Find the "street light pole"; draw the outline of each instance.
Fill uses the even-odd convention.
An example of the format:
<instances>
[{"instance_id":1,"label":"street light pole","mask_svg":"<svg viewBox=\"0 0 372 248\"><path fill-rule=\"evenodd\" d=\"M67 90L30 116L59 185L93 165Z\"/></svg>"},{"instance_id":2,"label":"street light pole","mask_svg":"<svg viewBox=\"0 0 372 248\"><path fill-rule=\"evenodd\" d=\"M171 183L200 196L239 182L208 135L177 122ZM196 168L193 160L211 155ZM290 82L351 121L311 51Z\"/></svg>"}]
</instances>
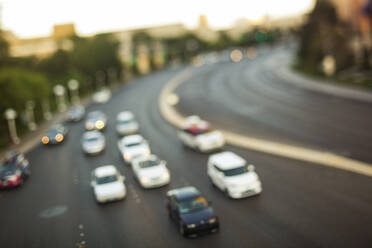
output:
<instances>
[{"instance_id":1,"label":"street light pole","mask_svg":"<svg viewBox=\"0 0 372 248\"><path fill-rule=\"evenodd\" d=\"M8 122L9 133L11 141L15 144L19 144L20 142L20 140L17 134L15 120L17 116L17 112L13 109L12 108L8 108L5 112L4 115L6 119Z\"/></svg>"},{"instance_id":2,"label":"street light pole","mask_svg":"<svg viewBox=\"0 0 372 248\"><path fill-rule=\"evenodd\" d=\"M56 96L57 104L59 112L64 112L67 108L67 106L65 100L65 88L61 85L56 85L55 87L54 85L53 91Z\"/></svg>"},{"instance_id":3,"label":"street light pole","mask_svg":"<svg viewBox=\"0 0 372 248\"><path fill-rule=\"evenodd\" d=\"M42 103L43 115L45 120L50 120L52 117L52 113L51 115L49 101L47 100L43 100Z\"/></svg>"},{"instance_id":4,"label":"street light pole","mask_svg":"<svg viewBox=\"0 0 372 248\"><path fill-rule=\"evenodd\" d=\"M68 87L70 91L71 97L71 102L75 105L79 104L80 102L79 94L78 90L79 86L79 82L77 80L73 79L71 79L68 83Z\"/></svg>"},{"instance_id":5,"label":"street light pole","mask_svg":"<svg viewBox=\"0 0 372 248\"><path fill-rule=\"evenodd\" d=\"M26 106L26 114L28 125L29 130L33 131L35 130L37 126L35 122L34 114L34 110L35 104L33 101L27 101Z\"/></svg>"}]
</instances>

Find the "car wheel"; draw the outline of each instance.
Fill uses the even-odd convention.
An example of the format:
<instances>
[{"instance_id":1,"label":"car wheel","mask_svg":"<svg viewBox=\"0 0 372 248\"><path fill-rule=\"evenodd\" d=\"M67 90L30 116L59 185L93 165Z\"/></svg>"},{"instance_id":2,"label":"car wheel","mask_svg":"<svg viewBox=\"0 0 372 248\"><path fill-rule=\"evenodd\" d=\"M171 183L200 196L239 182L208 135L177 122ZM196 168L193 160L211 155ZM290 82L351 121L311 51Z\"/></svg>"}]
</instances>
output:
<instances>
[{"instance_id":1,"label":"car wheel","mask_svg":"<svg viewBox=\"0 0 372 248\"><path fill-rule=\"evenodd\" d=\"M208 177L210 181L213 188L216 188L216 186L213 181L211 177L208 175Z\"/></svg>"},{"instance_id":2,"label":"car wheel","mask_svg":"<svg viewBox=\"0 0 372 248\"><path fill-rule=\"evenodd\" d=\"M182 223L180 223L179 226L179 231L182 236L185 236L185 233L184 228Z\"/></svg>"},{"instance_id":3,"label":"car wheel","mask_svg":"<svg viewBox=\"0 0 372 248\"><path fill-rule=\"evenodd\" d=\"M226 188L224 191L224 192L226 196L226 197L231 198L232 198L230 194L228 189Z\"/></svg>"},{"instance_id":4,"label":"car wheel","mask_svg":"<svg viewBox=\"0 0 372 248\"><path fill-rule=\"evenodd\" d=\"M20 179L20 182L18 186L22 186L24 182L24 180L22 176Z\"/></svg>"}]
</instances>

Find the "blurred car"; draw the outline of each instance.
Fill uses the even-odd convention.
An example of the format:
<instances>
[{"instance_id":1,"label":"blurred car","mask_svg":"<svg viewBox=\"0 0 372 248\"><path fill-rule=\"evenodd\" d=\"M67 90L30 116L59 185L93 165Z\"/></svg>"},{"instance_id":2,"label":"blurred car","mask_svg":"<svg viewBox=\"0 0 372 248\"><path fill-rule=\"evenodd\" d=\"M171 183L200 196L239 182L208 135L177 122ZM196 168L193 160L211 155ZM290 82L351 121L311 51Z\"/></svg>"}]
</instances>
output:
<instances>
[{"instance_id":1,"label":"blurred car","mask_svg":"<svg viewBox=\"0 0 372 248\"><path fill-rule=\"evenodd\" d=\"M107 118L105 114L101 111L93 111L89 113L88 114L86 119L85 126L86 130L90 131L91 130L103 130L106 126L107 122Z\"/></svg>"},{"instance_id":2,"label":"blurred car","mask_svg":"<svg viewBox=\"0 0 372 248\"><path fill-rule=\"evenodd\" d=\"M0 165L0 189L19 186L23 184L24 180L30 175L29 164L28 160L25 158L23 154L11 153L6 155L5 161Z\"/></svg>"},{"instance_id":3,"label":"blurred car","mask_svg":"<svg viewBox=\"0 0 372 248\"><path fill-rule=\"evenodd\" d=\"M117 116L117 120L116 129L118 134L120 135L124 135L133 134L137 132L138 132L138 123L135 121L133 113L129 111L122 111L124 112L120 112Z\"/></svg>"},{"instance_id":4,"label":"blurred car","mask_svg":"<svg viewBox=\"0 0 372 248\"><path fill-rule=\"evenodd\" d=\"M183 129L179 130L178 135L182 142L187 146L202 152L206 152L214 150L220 149L224 146L225 142L224 138L221 132L216 130L213 130L208 122L202 120L196 116L192 116L187 118L184 125Z\"/></svg>"},{"instance_id":5,"label":"blurred car","mask_svg":"<svg viewBox=\"0 0 372 248\"><path fill-rule=\"evenodd\" d=\"M160 160L156 155L149 155L151 156L146 156L133 159L132 163L132 167L134 174L136 178L143 188L151 188L160 187L169 184L170 180L170 175L169 171L166 166L166 162L164 160Z\"/></svg>"},{"instance_id":6,"label":"blurred car","mask_svg":"<svg viewBox=\"0 0 372 248\"><path fill-rule=\"evenodd\" d=\"M103 203L123 199L126 195L126 188L124 183L125 177L121 175L114 165L106 165L96 168L92 173L91 185L93 188L95 197L98 203Z\"/></svg>"},{"instance_id":7,"label":"blurred car","mask_svg":"<svg viewBox=\"0 0 372 248\"><path fill-rule=\"evenodd\" d=\"M73 122L77 122L83 119L85 114L85 110L84 106L80 105L78 105L69 109L69 111L67 113L67 121Z\"/></svg>"},{"instance_id":8,"label":"blurred car","mask_svg":"<svg viewBox=\"0 0 372 248\"><path fill-rule=\"evenodd\" d=\"M97 103L105 103L109 101L111 97L111 92L109 88L104 87L95 92L92 97L93 101Z\"/></svg>"},{"instance_id":9,"label":"blurred car","mask_svg":"<svg viewBox=\"0 0 372 248\"><path fill-rule=\"evenodd\" d=\"M118 147L124 160L126 163L130 163L134 158L143 156L147 156L151 154L151 151L148 143L142 136L137 134L138 135L132 135L126 136L119 140L118 143Z\"/></svg>"},{"instance_id":10,"label":"blurred car","mask_svg":"<svg viewBox=\"0 0 372 248\"><path fill-rule=\"evenodd\" d=\"M261 182L259 178L254 169L254 165L248 165L246 160L235 154L231 152L224 152L211 155L208 160L208 166L207 173L212 183L225 193L232 198L241 198L250 196L260 194L262 190Z\"/></svg>"},{"instance_id":11,"label":"blurred car","mask_svg":"<svg viewBox=\"0 0 372 248\"><path fill-rule=\"evenodd\" d=\"M84 133L82 139L81 144L82 142L82 148L85 153L90 155L97 154L101 152L105 149L105 138L103 134L99 131L95 130L91 131L88 131Z\"/></svg>"},{"instance_id":12,"label":"blurred car","mask_svg":"<svg viewBox=\"0 0 372 248\"><path fill-rule=\"evenodd\" d=\"M52 126L50 130L42 137L41 142L45 145L54 144L58 144L62 143L65 139L67 135L68 131L68 128L63 124L57 124L53 126Z\"/></svg>"},{"instance_id":13,"label":"blurred car","mask_svg":"<svg viewBox=\"0 0 372 248\"><path fill-rule=\"evenodd\" d=\"M180 233L182 236L195 235L207 232L214 232L218 231L219 227L219 222L218 218L215 214L213 209L208 202L195 187L189 187L185 187L171 190L167 192L166 206L170 217L177 225Z\"/></svg>"}]
</instances>

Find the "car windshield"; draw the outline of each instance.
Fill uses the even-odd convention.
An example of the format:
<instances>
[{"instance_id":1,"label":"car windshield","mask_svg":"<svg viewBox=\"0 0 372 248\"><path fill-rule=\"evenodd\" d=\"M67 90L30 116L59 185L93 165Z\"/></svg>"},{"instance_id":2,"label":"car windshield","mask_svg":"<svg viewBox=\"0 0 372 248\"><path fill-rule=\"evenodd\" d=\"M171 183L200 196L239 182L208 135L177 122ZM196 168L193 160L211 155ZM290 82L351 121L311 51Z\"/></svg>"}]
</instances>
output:
<instances>
[{"instance_id":1,"label":"car windshield","mask_svg":"<svg viewBox=\"0 0 372 248\"><path fill-rule=\"evenodd\" d=\"M119 124L124 125L129 124L133 121L131 120L121 120L120 119Z\"/></svg>"},{"instance_id":2,"label":"car windshield","mask_svg":"<svg viewBox=\"0 0 372 248\"><path fill-rule=\"evenodd\" d=\"M139 162L139 167L142 168L147 168L159 165L160 163L161 162L157 159L153 159L155 160L147 160Z\"/></svg>"},{"instance_id":3,"label":"car windshield","mask_svg":"<svg viewBox=\"0 0 372 248\"><path fill-rule=\"evenodd\" d=\"M16 164L11 162L5 162L4 164L0 165L0 174L14 171L16 168Z\"/></svg>"},{"instance_id":4,"label":"car windshield","mask_svg":"<svg viewBox=\"0 0 372 248\"><path fill-rule=\"evenodd\" d=\"M134 142L132 143L126 144L126 147L132 147L137 146L142 144L142 142Z\"/></svg>"},{"instance_id":5,"label":"car windshield","mask_svg":"<svg viewBox=\"0 0 372 248\"><path fill-rule=\"evenodd\" d=\"M228 170L224 170L223 172L225 176L233 176L243 174L248 172L248 170L247 166L240 166L242 167L238 167L233 169Z\"/></svg>"},{"instance_id":6,"label":"car windshield","mask_svg":"<svg viewBox=\"0 0 372 248\"><path fill-rule=\"evenodd\" d=\"M207 201L204 197L200 196L198 197L182 201L178 203L180 213L182 214L189 213L202 210L203 209L207 207L208 207L208 205Z\"/></svg>"},{"instance_id":7,"label":"car windshield","mask_svg":"<svg viewBox=\"0 0 372 248\"><path fill-rule=\"evenodd\" d=\"M118 180L117 175L108 175L110 176L98 177L96 179L96 184L99 185L115 182Z\"/></svg>"},{"instance_id":8,"label":"car windshield","mask_svg":"<svg viewBox=\"0 0 372 248\"><path fill-rule=\"evenodd\" d=\"M97 137L91 137L84 139L88 142L95 142L99 140L99 138Z\"/></svg>"}]
</instances>

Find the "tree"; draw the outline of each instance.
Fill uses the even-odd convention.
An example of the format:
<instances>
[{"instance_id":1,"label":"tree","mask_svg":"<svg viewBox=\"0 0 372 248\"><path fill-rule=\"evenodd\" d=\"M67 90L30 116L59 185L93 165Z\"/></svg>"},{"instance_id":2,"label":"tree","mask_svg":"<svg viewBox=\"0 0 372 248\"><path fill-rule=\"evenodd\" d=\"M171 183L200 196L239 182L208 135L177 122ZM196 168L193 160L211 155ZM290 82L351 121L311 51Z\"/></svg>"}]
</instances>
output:
<instances>
[{"instance_id":1,"label":"tree","mask_svg":"<svg viewBox=\"0 0 372 248\"><path fill-rule=\"evenodd\" d=\"M300 66L307 71L312 72L321 72L320 63L326 55L331 55L336 58L337 70L342 70L352 65L352 52L348 45L348 40L350 36L350 29L347 24L344 23L339 20L336 10L332 4L328 1L322 0L318 0L313 11L310 14L308 18L308 22L303 26L300 32L300 41L298 55Z\"/></svg>"}]
</instances>

